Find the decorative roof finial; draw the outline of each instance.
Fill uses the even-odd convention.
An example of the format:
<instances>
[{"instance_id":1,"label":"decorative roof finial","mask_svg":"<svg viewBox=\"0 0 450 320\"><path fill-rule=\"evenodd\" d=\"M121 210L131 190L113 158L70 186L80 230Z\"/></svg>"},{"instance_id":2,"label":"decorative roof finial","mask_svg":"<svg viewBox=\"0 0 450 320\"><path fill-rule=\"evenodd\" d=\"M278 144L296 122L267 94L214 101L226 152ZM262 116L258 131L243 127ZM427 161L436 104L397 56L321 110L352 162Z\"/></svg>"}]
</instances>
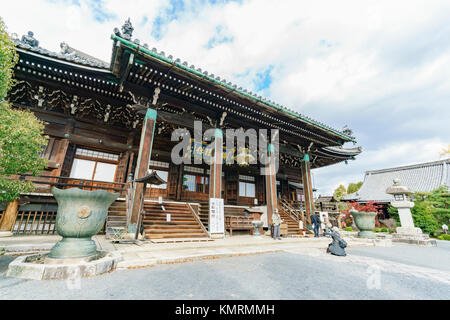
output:
<instances>
[{"instance_id":1,"label":"decorative roof finial","mask_svg":"<svg viewBox=\"0 0 450 320\"><path fill-rule=\"evenodd\" d=\"M39 42L34 38L34 34L32 31L28 31L28 33L27 35L23 35L21 41L22 42L32 47L37 47L39 46Z\"/></svg>"},{"instance_id":2,"label":"decorative roof finial","mask_svg":"<svg viewBox=\"0 0 450 320\"><path fill-rule=\"evenodd\" d=\"M342 131L342 133L346 134L346 135L350 136L354 133L353 132L347 125L345 125Z\"/></svg>"},{"instance_id":3,"label":"decorative roof finial","mask_svg":"<svg viewBox=\"0 0 450 320\"><path fill-rule=\"evenodd\" d=\"M126 39L127 40L131 40L134 29L131 23L130 19L129 17L127 21L125 21L125 22L121 29L122 31L122 38Z\"/></svg>"}]
</instances>

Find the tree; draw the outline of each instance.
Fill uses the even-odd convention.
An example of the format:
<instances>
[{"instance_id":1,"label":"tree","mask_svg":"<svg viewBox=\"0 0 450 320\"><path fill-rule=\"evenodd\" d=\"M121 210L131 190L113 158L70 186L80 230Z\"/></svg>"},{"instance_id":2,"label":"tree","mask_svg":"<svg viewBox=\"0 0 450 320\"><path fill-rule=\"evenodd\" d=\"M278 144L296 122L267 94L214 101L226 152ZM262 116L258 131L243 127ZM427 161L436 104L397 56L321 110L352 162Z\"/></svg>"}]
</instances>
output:
<instances>
[{"instance_id":1,"label":"tree","mask_svg":"<svg viewBox=\"0 0 450 320\"><path fill-rule=\"evenodd\" d=\"M43 137L44 126L43 122L39 121L31 112L12 109L9 103L5 99L8 91L14 83L13 78L13 69L18 59L15 47L7 31L3 21L0 17L0 202L10 202L19 198L20 193L33 191L33 184L29 181L11 180L16 175L28 173L36 175L46 167L46 161L39 156L47 142L47 137Z\"/></svg>"},{"instance_id":2,"label":"tree","mask_svg":"<svg viewBox=\"0 0 450 320\"><path fill-rule=\"evenodd\" d=\"M363 183L361 180L360 182L354 183L350 183L347 188L347 194L351 194L357 192L361 187Z\"/></svg>"},{"instance_id":3,"label":"tree","mask_svg":"<svg viewBox=\"0 0 450 320\"><path fill-rule=\"evenodd\" d=\"M347 193L347 191L344 185L338 185L340 186L336 188L333 195L334 197L337 201L341 201Z\"/></svg>"}]
</instances>

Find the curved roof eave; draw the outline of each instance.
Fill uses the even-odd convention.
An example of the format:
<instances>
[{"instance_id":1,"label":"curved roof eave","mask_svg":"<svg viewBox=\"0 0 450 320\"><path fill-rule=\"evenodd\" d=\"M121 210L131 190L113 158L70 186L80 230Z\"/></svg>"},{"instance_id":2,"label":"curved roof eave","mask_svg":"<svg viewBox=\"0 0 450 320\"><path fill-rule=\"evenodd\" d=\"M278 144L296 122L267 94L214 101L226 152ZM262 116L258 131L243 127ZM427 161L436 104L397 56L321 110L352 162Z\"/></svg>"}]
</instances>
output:
<instances>
[{"instance_id":1,"label":"curved roof eave","mask_svg":"<svg viewBox=\"0 0 450 320\"><path fill-rule=\"evenodd\" d=\"M139 54L144 55L157 60L178 69L186 74L205 80L216 86L218 86L224 89L230 90L230 92L251 100L270 110L279 112L295 120L299 120L303 122L314 126L322 130L332 134L344 140L344 142L356 142L355 138L345 134L324 124L281 106L271 103L260 97L251 95L228 84L215 79L207 75L178 62L168 58L130 41L124 39L112 33L111 38L115 43L118 41L125 46ZM114 61L116 55L114 50L112 58ZM113 68L113 63L110 64Z\"/></svg>"}]
</instances>

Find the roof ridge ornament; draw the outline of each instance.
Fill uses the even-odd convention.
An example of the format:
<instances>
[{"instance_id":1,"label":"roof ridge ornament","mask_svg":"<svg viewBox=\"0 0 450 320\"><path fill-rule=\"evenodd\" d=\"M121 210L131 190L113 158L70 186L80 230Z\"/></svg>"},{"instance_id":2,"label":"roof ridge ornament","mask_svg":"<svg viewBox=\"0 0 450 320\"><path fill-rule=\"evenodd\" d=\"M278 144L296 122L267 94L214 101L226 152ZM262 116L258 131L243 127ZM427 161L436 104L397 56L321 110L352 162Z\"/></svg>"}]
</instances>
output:
<instances>
[{"instance_id":1,"label":"roof ridge ornament","mask_svg":"<svg viewBox=\"0 0 450 320\"><path fill-rule=\"evenodd\" d=\"M118 28L114 28L114 34L126 40L131 41L134 29L131 22L130 18L128 18L122 26L121 29L122 32L120 32Z\"/></svg>"},{"instance_id":2,"label":"roof ridge ornament","mask_svg":"<svg viewBox=\"0 0 450 320\"><path fill-rule=\"evenodd\" d=\"M34 33L32 31L28 31L27 35L23 35L21 41L21 42L30 46L31 47L39 47L39 41L34 37Z\"/></svg>"},{"instance_id":3,"label":"roof ridge ornament","mask_svg":"<svg viewBox=\"0 0 450 320\"><path fill-rule=\"evenodd\" d=\"M343 133L349 136L352 136L353 132L346 124L343 128L342 133Z\"/></svg>"}]
</instances>

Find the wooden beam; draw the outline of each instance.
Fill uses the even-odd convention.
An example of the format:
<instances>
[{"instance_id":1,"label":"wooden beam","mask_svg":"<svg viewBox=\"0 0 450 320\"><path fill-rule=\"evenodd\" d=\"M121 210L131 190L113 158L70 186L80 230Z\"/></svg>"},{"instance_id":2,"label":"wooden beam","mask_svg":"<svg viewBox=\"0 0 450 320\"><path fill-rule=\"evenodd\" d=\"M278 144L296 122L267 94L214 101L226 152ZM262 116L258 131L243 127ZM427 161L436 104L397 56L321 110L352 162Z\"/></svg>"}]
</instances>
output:
<instances>
[{"instance_id":1,"label":"wooden beam","mask_svg":"<svg viewBox=\"0 0 450 320\"><path fill-rule=\"evenodd\" d=\"M18 210L19 206L19 202L18 200L14 200L13 202L8 203L7 207L1 218L0 223L0 231L12 232L17 218Z\"/></svg>"},{"instance_id":2,"label":"wooden beam","mask_svg":"<svg viewBox=\"0 0 450 320\"><path fill-rule=\"evenodd\" d=\"M304 188L305 204L305 208L307 220L308 223L311 224L311 215L315 213L314 201L313 196L313 188L312 184L310 162L309 156L310 155L306 154L301 162L302 180Z\"/></svg>"},{"instance_id":3,"label":"wooden beam","mask_svg":"<svg viewBox=\"0 0 450 320\"><path fill-rule=\"evenodd\" d=\"M268 155L269 159L268 164L265 168L266 192L267 211L268 223L269 227L272 223L272 216L276 209L278 211L277 189L276 180L276 174L274 146L271 144L269 144L268 149Z\"/></svg>"},{"instance_id":4,"label":"wooden beam","mask_svg":"<svg viewBox=\"0 0 450 320\"><path fill-rule=\"evenodd\" d=\"M143 178L148 172L152 150L154 135L156 124L157 114L156 110L148 109L143 123L140 144L136 170L135 173L135 179ZM145 185L142 183L136 183L133 195L131 210L131 216L128 225L128 232L131 233L136 234L139 228L138 223L145 190Z\"/></svg>"},{"instance_id":5,"label":"wooden beam","mask_svg":"<svg viewBox=\"0 0 450 320\"><path fill-rule=\"evenodd\" d=\"M222 198L222 174L223 154L222 149L223 151L223 133L221 129L216 129L214 136L214 154L211 162L210 171L210 175L209 198Z\"/></svg>"}]
</instances>

